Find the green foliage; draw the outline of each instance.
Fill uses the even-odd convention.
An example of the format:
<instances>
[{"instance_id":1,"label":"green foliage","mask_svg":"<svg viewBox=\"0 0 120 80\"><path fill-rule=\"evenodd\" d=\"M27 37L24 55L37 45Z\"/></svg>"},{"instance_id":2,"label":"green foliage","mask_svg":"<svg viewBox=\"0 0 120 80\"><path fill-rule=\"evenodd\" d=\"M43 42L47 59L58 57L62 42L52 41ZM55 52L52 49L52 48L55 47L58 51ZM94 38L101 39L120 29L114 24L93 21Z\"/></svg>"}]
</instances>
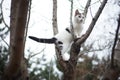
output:
<instances>
[{"instance_id":1,"label":"green foliage","mask_svg":"<svg viewBox=\"0 0 120 80\"><path fill-rule=\"evenodd\" d=\"M8 28L6 31L6 27L1 24L5 24L3 22L2 14L0 12L0 77L2 75L5 67L6 61L7 63L8 55L8 47L4 45L5 41L3 41L7 35L8 31L9 32Z\"/></svg>"},{"instance_id":2,"label":"green foliage","mask_svg":"<svg viewBox=\"0 0 120 80\"><path fill-rule=\"evenodd\" d=\"M9 31L8 25L6 28L6 24L3 22L3 18L1 12L0 14L0 80L2 77L4 72L5 66L7 62L8 58L8 50L9 46L7 42L5 40L8 35Z\"/></svg>"},{"instance_id":3,"label":"green foliage","mask_svg":"<svg viewBox=\"0 0 120 80\"><path fill-rule=\"evenodd\" d=\"M51 66L51 63L46 63L48 64L41 65L41 67L37 68L39 67L34 67L32 71L30 73L30 80L59 80L58 75L57 73L54 73L53 63ZM43 70L42 67L45 67ZM41 64L36 64L39 65Z\"/></svg>"},{"instance_id":4,"label":"green foliage","mask_svg":"<svg viewBox=\"0 0 120 80\"><path fill-rule=\"evenodd\" d=\"M41 76L44 80L44 78L47 80L58 80L58 75L56 75L52 72L54 72L53 66L47 66L47 64L45 68L42 72L41 70Z\"/></svg>"},{"instance_id":5,"label":"green foliage","mask_svg":"<svg viewBox=\"0 0 120 80\"><path fill-rule=\"evenodd\" d=\"M97 69L99 64L94 65L96 64L93 64L93 61L97 61L95 62L99 63L99 60L97 56L95 55L94 55L91 57L90 57L87 55L83 55L81 58L84 60L79 62L78 61L77 70L77 77L76 75L77 80L82 80L80 79L85 80L96 80L96 78L100 72L99 70L99 72L95 71L94 67L95 68L97 66Z\"/></svg>"},{"instance_id":6,"label":"green foliage","mask_svg":"<svg viewBox=\"0 0 120 80\"><path fill-rule=\"evenodd\" d=\"M59 77L57 73L55 73L54 68L55 63L53 61L49 62L46 63L46 60L44 55L40 56L42 57L36 58L38 60L35 60L35 61L31 59L34 57L36 57L31 55L33 57L30 58L29 59L28 68L29 66L30 72L29 70L30 74L29 73L30 77L30 80L59 80ZM34 55L36 53L30 52L29 50L27 51ZM32 65L37 65L33 67L32 66ZM42 52L38 53L37 54L37 55L41 53Z\"/></svg>"},{"instance_id":7,"label":"green foliage","mask_svg":"<svg viewBox=\"0 0 120 80\"><path fill-rule=\"evenodd\" d=\"M5 65L7 61L8 57L8 53L7 55L8 51L8 49L4 46L0 45L0 74L1 76L4 70L5 66Z\"/></svg>"},{"instance_id":8,"label":"green foliage","mask_svg":"<svg viewBox=\"0 0 120 80\"><path fill-rule=\"evenodd\" d=\"M91 73L89 73L85 75L84 80L94 80L95 75Z\"/></svg>"}]
</instances>

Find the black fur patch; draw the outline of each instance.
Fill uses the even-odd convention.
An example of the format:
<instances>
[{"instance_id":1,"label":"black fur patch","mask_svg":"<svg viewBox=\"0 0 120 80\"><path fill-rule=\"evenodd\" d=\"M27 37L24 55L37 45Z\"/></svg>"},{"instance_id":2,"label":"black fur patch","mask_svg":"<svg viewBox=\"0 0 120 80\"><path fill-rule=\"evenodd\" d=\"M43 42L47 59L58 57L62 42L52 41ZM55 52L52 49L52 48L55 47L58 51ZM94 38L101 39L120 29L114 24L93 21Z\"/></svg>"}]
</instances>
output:
<instances>
[{"instance_id":1,"label":"black fur patch","mask_svg":"<svg viewBox=\"0 0 120 80\"><path fill-rule=\"evenodd\" d=\"M69 29L67 27L66 30L68 33L71 33Z\"/></svg>"},{"instance_id":2,"label":"black fur patch","mask_svg":"<svg viewBox=\"0 0 120 80\"><path fill-rule=\"evenodd\" d=\"M59 41L58 40L58 44L63 44L63 42Z\"/></svg>"}]
</instances>

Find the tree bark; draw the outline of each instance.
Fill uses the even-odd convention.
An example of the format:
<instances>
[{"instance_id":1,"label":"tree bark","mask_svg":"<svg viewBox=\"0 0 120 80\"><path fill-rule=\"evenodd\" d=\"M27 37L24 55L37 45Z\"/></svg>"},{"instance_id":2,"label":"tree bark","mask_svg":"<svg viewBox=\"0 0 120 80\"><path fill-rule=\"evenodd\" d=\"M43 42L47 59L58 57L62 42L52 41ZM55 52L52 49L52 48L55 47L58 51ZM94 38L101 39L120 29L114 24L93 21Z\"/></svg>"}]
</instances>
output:
<instances>
[{"instance_id":1,"label":"tree bark","mask_svg":"<svg viewBox=\"0 0 120 80\"><path fill-rule=\"evenodd\" d=\"M52 22L53 28L53 32L55 36L58 32L57 17L57 0L53 0L53 17L52 21L54 22Z\"/></svg>"},{"instance_id":2,"label":"tree bark","mask_svg":"<svg viewBox=\"0 0 120 80\"><path fill-rule=\"evenodd\" d=\"M29 0L12 0L11 3L11 7L10 22L10 48L9 50L10 56L8 64L7 63L4 76L4 80L27 80L28 77L27 75L27 78L23 78L24 74L23 74L24 72L22 68L23 68L25 64L24 58L23 54L24 56L24 34L26 25L27 15L28 10Z\"/></svg>"}]
</instances>

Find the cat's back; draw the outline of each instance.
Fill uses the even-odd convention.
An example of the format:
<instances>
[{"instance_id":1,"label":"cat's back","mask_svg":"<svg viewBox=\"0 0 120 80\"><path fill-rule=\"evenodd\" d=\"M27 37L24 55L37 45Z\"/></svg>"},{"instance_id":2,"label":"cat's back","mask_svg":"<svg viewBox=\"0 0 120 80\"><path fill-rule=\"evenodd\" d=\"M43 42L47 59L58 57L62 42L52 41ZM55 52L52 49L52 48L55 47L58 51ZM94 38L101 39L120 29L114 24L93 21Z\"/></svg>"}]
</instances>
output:
<instances>
[{"instance_id":1,"label":"cat's back","mask_svg":"<svg viewBox=\"0 0 120 80\"><path fill-rule=\"evenodd\" d=\"M72 37L71 33L67 32L69 31L64 30L60 32L55 36L58 40L65 42L69 42L68 43L72 41Z\"/></svg>"}]
</instances>

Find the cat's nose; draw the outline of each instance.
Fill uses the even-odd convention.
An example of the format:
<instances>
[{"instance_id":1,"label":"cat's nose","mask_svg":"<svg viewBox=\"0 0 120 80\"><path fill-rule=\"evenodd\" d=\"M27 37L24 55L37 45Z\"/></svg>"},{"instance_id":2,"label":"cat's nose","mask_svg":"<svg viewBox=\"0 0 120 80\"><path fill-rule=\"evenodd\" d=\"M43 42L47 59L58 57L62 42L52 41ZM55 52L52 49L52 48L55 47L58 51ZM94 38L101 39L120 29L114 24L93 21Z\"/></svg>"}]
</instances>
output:
<instances>
[{"instance_id":1,"label":"cat's nose","mask_svg":"<svg viewBox=\"0 0 120 80\"><path fill-rule=\"evenodd\" d=\"M84 20L85 19L81 19L80 22L83 22Z\"/></svg>"},{"instance_id":2,"label":"cat's nose","mask_svg":"<svg viewBox=\"0 0 120 80\"><path fill-rule=\"evenodd\" d=\"M84 16L81 18L84 19L86 17Z\"/></svg>"}]
</instances>

